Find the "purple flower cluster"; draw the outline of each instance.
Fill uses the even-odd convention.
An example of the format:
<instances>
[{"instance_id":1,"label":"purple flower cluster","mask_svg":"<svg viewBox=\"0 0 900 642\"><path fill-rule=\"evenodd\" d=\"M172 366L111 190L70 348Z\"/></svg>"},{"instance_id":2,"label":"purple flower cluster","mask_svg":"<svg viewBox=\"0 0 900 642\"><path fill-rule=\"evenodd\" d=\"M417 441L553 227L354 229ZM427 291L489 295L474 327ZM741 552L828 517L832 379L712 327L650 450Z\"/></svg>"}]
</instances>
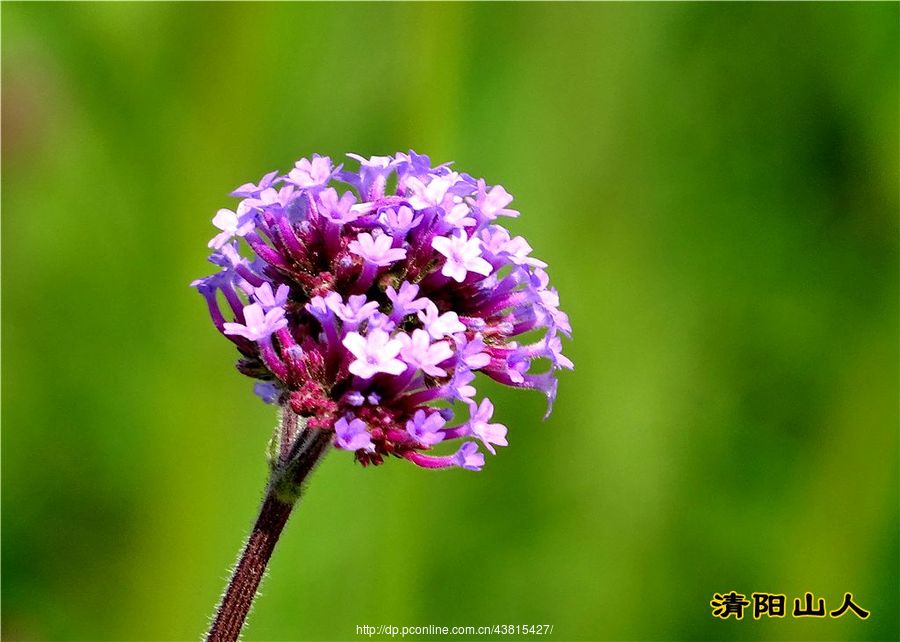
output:
<instances>
[{"instance_id":1,"label":"purple flower cluster","mask_svg":"<svg viewBox=\"0 0 900 642\"><path fill-rule=\"evenodd\" d=\"M413 153L367 159L350 153L360 166L354 173L319 155L300 160L285 176L273 171L231 193L241 199L235 210L220 209L212 221L219 231L209 243L217 273L191 283L205 297L215 327L235 344L241 355L236 367L243 373L260 380L254 390L267 402L285 405L306 418L308 428L333 432L334 446L351 451L362 464L380 464L387 455L400 456L424 468L460 467L478 471L485 462L478 441L490 452L507 444L505 425L491 422L494 407L488 398L476 403L473 383L476 371L508 386L540 390L548 397L548 415L556 394L556 370L574 367L562 353L560 335L570 336L571 328L545 272L546 264L532 256L529 244L497 223L498 218L518 216L505 189L451 170L448 163L433 168L428 157ZM464 439L456 452L442 457L426 453L442 441ZM469 407L467 420L453 422L454 407Z\"/></svg>"}]
</instances>

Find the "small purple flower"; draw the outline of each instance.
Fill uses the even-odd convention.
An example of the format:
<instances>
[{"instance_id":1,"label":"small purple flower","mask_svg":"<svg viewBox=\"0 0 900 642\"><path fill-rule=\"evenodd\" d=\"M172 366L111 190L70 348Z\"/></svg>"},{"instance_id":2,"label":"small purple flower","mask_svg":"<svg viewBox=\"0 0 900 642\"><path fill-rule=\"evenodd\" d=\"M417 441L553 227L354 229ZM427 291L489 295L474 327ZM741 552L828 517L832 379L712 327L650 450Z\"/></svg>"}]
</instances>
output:
<instances>
[{"instance_id":1,"label":"small purple flower","mask_svg":"<svg viewBox=\"0 0 900 642\"><path fill-rule=\"evenodd\" d=\"M316 318L320 323L325 324L334 315L334 311L338 306L342 305L342 298L335 292L330 292L325 297L319 296L312 297L305 307L315 319Z\"/></svg>"},{"instance_id":2,"label":"small purple flower","mask_svg":"<svg viewBox=\"0 0 900 642\"><path fill-rule=\"evenodd\" d=\"M248 209L252 209L261 211L273 206L282 208L286 208L298 195L293 185L286 185L277 190L271 187L262 190L256 197L248 198L242 201L242 205Z\"/></svg>"},{"instance_id":3,"label":"small purple flower","mask_svg":"<svg viewBox=\"0 0 900 642\"><path fill-rule=\"evenodd\" d=\"M456 174L446 176L435 177L426 184L415 178L407 179L406 186L411 190L412 194L409 198L410 205L417 209L424 209L429 207L440 206L443 202L449 189L456 181Z\"/></svg>"},{"instance_id":4,"label":"small purple flower","mask_svg":"<svg viewBox=\"0 0 900 642\"><path fill-rule=\"evenodd\" d=\"M376 311L368 317L368 328L370 331L374 329L380 329L391 335L396 328L396 323L393 322L390 317L380 312Z\"/></svg>"},{"instance_id":5,"label":"small purple flower","mask_svg":"<svg viewBox=\"0 0 900 642\"><path fill-rule=\"evenodd\" d=\"M364 321L370 318L377 311L379 306L377 301L368 301L365 295L351 295L346 304L341 301L339 297L334 298L325 302L334 312L341 321L346 325L353 325L354 328Z\"/></svg>"},{"instance_id":6,"label":"small purple flower","mask_svg":"<svg viewBox=\"0 0 900 642\"><path fill-rule=\"evenodd\" d=\"M500 216L516 217L520 215L517 210L504 209L514 198L500 185L492 187L488 192L484 181L480 180L478 183L478 197L474 200L474 204L487 219L492 220Z\"/></svg>"},{"instance_id":7,"label":"small purple flower","mask_svg":"<svg viewBox=\"0 0 900 642\"><path fill-rule=\"evenodd\" d=\"M432 169L430 158L426 155L421 155L411 150L408 154L400 152L396 153L394 157L394 161L399 178L403 178L409 176L425 176L432 172L445 168L450 163L445 163Z\"/></svg>"},{"instance_id":8,"label":"small purple flower","mask_svg":"<svg viewBox=\"0 0 900 642\"><path fill-rule=\"evenodd\" d=\"M470 370L478 370L489 365L491 361L490 355L485 350L485 343L480 335L476 335L470 340L462 339L458 341L460 359Z\"/></svg>"},{"instance_id":9,"label":"small purple flower","mask_svg":"<svg viewBox=\"0 0 900 642\"><path fill-rule=\"evenodd\" d=\"M478 446L473 442L465 442L453 456L456 465L467 470L480 471L484 465L485 461L484 455L478 451Z\"/></svg>"},{"instance_id":10,"label":"small purple flower","mask_svg":"<svg viewBox=\"0 0 900 642\"><path fill-rule=\"evenodd\" d=\"M459 230L451 237L436 236L432 241L432 247L447 258L441 272L444 276L450 277L460 283L464 281L468 272L484 275L489 275L493 268L485 259L481 257L480 240L476 238L469 239L464 230Z\"/></svg>"},{"instance_id":11,"label":"small purple flower","mask_svg":"<svg viewBox=\"0 0 900 642\"><path fill-rule=\"evenodd\" d=\"M290 288L284 284L277 285L277 290L273 293L272 285L268 282L264 282L260 287L254 289L254 295L257 301L266 312L274 308L281 308L286 304Z\"/></svg>"},{"instance_id":12,"label":"small purple flower","mask_svg":"<svg viewBox=\"0 0 900 642\"><path fill-rule=\"evenodd\" d=\"M387 286L385 293L392 306L391 317L394 321L400 321L404 316L418 312L424 309L428 305L429 300L425 298L416 298L419 291L419 286L403 281L400 285L400 290L395 290L391 285Z\"/></svg>"},{"instance_id":13,"label":"small purple flower","mask_svg":"<svg viewBox=\"0 0 900 642\"><path fill-rule=\"evenodd\" d=\"M528 265L539 268L544 268L548 266L545 262L530 256L532 248L522 236L516 236L507 243L504 249L512 262L518 265Z\"/></svg>"},{"instance_id":14,"label":"small purple flower","mask_svg":"<svg viewBox=\"0 0 900 642\"><path fill-rule=\"evenodd\" d=\"M361 257L367 262L377 266L387 266L406 257L406 250L402 248L392 248L392 238L385 234L374 236L366 232L359 234L356 240L349 243L348 248L351 252Z\"/></svg>"},{"instance_id":15,"label":"small purple flower","mask_svg":"<svg viewBox=\"0 0 900 642\"><path fill-rule=\"evenodd\" d=\"M446 223L455 228L463 228L476 225L477 223L476 219L471 216L471 207L460 199L459 202L454 205L447 213L445 220Z\"/></svg>"},{"instance_id":16,"label":"small purple flower","mask_svg":"<svg viewBox=\"0 0 900 642\"><path fill-rule=\"evenodd\" d=\"M320 205L319 210L325 217L334 222L342 224L347 223L351 223L357 219L359 215L351 210L356 200L351 192L346 192L339 198L335 189L328 188L321 191L319 195Z\"/></svg>"},{"instance_id":17,"label":"small purple flower","mask_svg":"<svg viewBox=\"0 0 900 642\"><path fill-rule=\"evenodd\" d=\"M260 304L255 303L243 307L243 313L246 323L224 323L224 334L242 336L252 341L261 341L268 340L275 331L287 326L287 320L284 315L284 308L275 308L264 313Z\"/></svg>"},{"instance_id":18,"label":"small purple flower","mask_svg":"<svg viewBox=\"0 0 900 642\"><path fill-rule=\"evenodd\" d=\"M241 257L237 249L235 240L223 245L210 255L209 261L214 264L226 268L235 268L239 265L245 265L250 263L245 258Z\"/></svg>"},{"instance_id":19,"label":"small purple flower","mask_svg":"<svg viewBox=\"0 0 900 642\"><path fill-rule=\"evenodd\" d=\"M362 420L354 418L349 424L345 417L342 417L334 423L335 437L335 446L342 449L351 451L364 450L368 452L374 452L374 445L368 432L366 424Z\"/></svg>"},{"instance_id":20,"label":"small purple flower","mask_svg":"<svg viewBox=\"0 0 900 642\"><path fill-rule=\"evenodd\" d=\"M498 225L493 225L481 231L482 251L487 254L507 259L517 265L526 265L538 268L548 267L546 263L530 255L532 248L522 236L511 237L508 231Z\"/></svg>"},{"instance_id":21,"label":"small purple flower","mask_svg":"<svg viewBox=\"0 0 900 642\"><path fill-rule=\"evenodd\" d=\"M419 443L429 447L444 440L444 434L441 430L447 422L438 412L426 413L423 409L419 409L407 423L406 428L409 435Z\"/></svg>"},{"instance_id":22,"label":"small purple flower","mask_svg":"<svg viewBox=\"0 0 900 642\"><path fill-rule=\"evenodd\" d=\"M404 205L397 208L390 208L382 212L379 218L392 237L399 238L405 237L407 233L421 222L423 217L421 214L415 214L413 210Z\"/></svg>"},{"instance_id":23,"label":"small purple flower","mask_svg":"<svg viewBox=\"0 0 900 642\"><path fill-rule=\"evenodd\" d=\"M549 357L555 368L562 368L572 370L574 370L574 363L562 353L562 345L560 337L554 335L546 342L549 350Z\"/></svg>"},{"instance_id":24,"label":"small purple flower","mask_svg":"<svg viewBox=\"0 0 900 642\"><path fill-rule=\"evenodd\" d=\"M365 399L364 395L360 392L356 390L352 390L344 396L344 401L350 405L357 407L361 406L365 403Z\"/></svg>"},{"instance_id":25,"label":"small purple flower","mask_svg":"<svg viewBox=\"0 0 900 642\"><path fill-rule=\"evenodd\" d=\"M301 159L295 163L295 168L289 172L287 179L299 188L308 188L317 187L323 185L329 181L332 175L333 168L329 157L324 157L314 154L312 160L305 159Z\"/></svg>"},{"instance_id":26,"label":"small purple flower","mask_svg":"<svg viewBox=\"0 0 900 642\"><path fill-rule=\"evenodd\" d=\"M358 175L348 173L342 179L353 185L363 193L369 196L375 197L383 190L387 178L394 169L395 162L390 156L374 156L368 159L356 154L351 153L347 156L360 162L360 170Z\"/></svg>"},{"instance_id":27,"label":"small purple flower","mask_svg":"<svg viewBox=\"0 0 900 642\"><path fill-rule=\"evenodd\" d=\"M218 211L216 215L212 220L213 224L222 231L213 238L209 243L209 247L216 249L220 249L236 236L244 236L253 230L255 226L255 216L251 213L241 212L241 208L238 209L238 213L223 208Z\"/></svg>"},{"instance_id":28,"label":"small purple flower","mask_svg":"<svg viewBox=\"0 0 900 642\"><path fill-rule=\"evenodd\" d=\"M230 193L231 196L245 198L252 198L258 196L261 192L274 185L279 180L277 170L264 175L261 179L258 184L246 183L240 186Z\"/></svg>"},{"instance_id":29,"label":"small purple flower","mask_svg":"<svg viewBox=\"0 0 900 642\"><path fill-rule=\"evenodd\" d=\"M466 329L465 325L460 322L457 313L452 311L440 314L434 302L428 301L424 310L418 312L418 317L429 334L436 339L440 339L446 336L465 331Z\"/></svg>"},{"instance_id":30,"label":"small purple flower","mask_svg":"<svg viewBox=\"0 0 900 642\"><path fill-rule=\"evenodd\" d=\"M373 156L368 159L360 155L353 153L349 153L346 155L360 163L360 172L365 175L378 174L387 175L393 163L393 158L390 156Z\"/></svg>"},{"instance_id":31,"label":"small purple flower","mask_svg":"<svg viewBox=\"0 0 900 642\"><path fill-rule=\"evenodd\" d=\"M453 352L449 345L446 341L439 341L432 344L429 334L425 330L417 329L410 335L398 335L403 345L400 352L401 357L410 365L421 370L427 375L438 377L446 376L446 371L436 365L447 360L453 356Z\"/></svg>"},{"instance_id":32,"label":"small purple flower","mask_svg":"<svg viewBox=\"0 0 900 642\"><path fill-rule=\"evenodd\" d=\"M504 425L497 423L488 423L492 417L494 408L492 402L486 398L481 401L480 406L476 406L472 401L469 405L471 414L469 425L471 433L480 439L484 445L492 454L497 454L492 445L506 446L508 445L506 437L507 429Z\"/></svg>"},{"instance_id":33,"label":"small purple flower","mask_svg":"<svg viewBox=\"0 0 900 642\"><path fill-rule=\"evenodd\" d=\"M458 367L454 372L452 379L448 385L450 393L449 397L454 400L467 401L476 394L477 390L473 386L469 385L475 378L474 373L469 369L462 367Z\"/></svg>"},{"instance_id":34,"label":"small purple flower","mask_svg":"<svg viewBox=\"0 0 900 642\"><path fill-rule=\"evenodd\" d=\"M273 404L278 400L281 391L275 384L268 382L257 382L254 386L254 393L262 399L266 404Z\"/></svg>"},{"instance_id":35,"label":"small purple flower","mask_svg":"<svg viewBox=\"0 0 900 642\"><path fill-rule=\"evenodd\" d=\"M365 337L356 332L349 333L343 340L343 344L356 359L349 366L350 372L364 379L368 379L379 373L399 375L406 370L406 364L397 358L402 347L402 342L398 339L392 339L388 333L381 329L374 329Z\"/></svg>"}]
</instances>

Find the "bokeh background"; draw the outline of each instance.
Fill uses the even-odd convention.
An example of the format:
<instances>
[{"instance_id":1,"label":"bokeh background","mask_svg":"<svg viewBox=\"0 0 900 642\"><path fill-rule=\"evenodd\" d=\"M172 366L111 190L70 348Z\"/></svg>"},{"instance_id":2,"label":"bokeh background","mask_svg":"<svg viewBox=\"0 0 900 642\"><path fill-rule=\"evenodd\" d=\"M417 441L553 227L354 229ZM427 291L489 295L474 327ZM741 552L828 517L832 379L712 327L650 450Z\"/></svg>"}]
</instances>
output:
<instances>
[{"instance_id":1,"label":"bokeh background","mask_svg":"<svg viewBox=\"0 0 900 642\"><path fill-rule=\"evenodd\" d=\"M524 215L510 224L546 260L576 330L569 352L578 370L562 378L555 414L543 425L541 396L495 390L499 418L511 427L511 445L479 473L430 474L398 461L365 471L335 453L324 462L281 542L246 633L246 640L357 640L356 625L553 624L557 640L896 640L898 624L898 4L877 4L19 4L2 4L3 156L2 199L2 627L5 640L195 640L200 635L257 508L265 475L264 448L275 419L233 367L234 352L211 328L203 302L186 284L211 269L205 262L211 217L233 187L313 152L383 154L411 148L508 187ZM716 621L708 604L713 592L815 593L835 609L846 591L873 614L870 618Z\"/></svg>"}]
</instances>

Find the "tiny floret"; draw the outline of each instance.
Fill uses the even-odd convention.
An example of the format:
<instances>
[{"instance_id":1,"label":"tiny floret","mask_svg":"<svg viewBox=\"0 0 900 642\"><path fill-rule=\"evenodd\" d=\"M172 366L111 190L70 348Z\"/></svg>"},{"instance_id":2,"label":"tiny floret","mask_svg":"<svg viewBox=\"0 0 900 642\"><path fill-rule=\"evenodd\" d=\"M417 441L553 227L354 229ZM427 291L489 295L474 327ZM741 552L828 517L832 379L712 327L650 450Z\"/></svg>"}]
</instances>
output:
<instances>
[{"instance_id":1,"label":"tiny floret","mask_svg":"<svg viewBox=\"0 0 900 642\"><path fill-rule=\"evenodd\" d=\"M284 179L300 188L308 188L320 186L328 182L331 177L333 170L330 158L314 155L311 160L305 159L301 159L295 163L295 166Z\"/></svg>"},{"instance_id":2,"label":"tiny floret","mask_svg":"<svg viewBox=\"0 0 900 642\"><path fill-rule=\"evenodd\" d=\"M270 172L233 190L237 205L216 211L210 258L217 271L191 283L204 298L215 328L238 350L237 370L256 380L254 391L262 400L304 417L307 430L324 431L335 448L349 452L363 465L379 465L392 456L424 468L482 470L487 453L508 445L508 427L494 420L494 405L478 392L479 374L507 386L544 393L548 415L557 394L559 371L575 367L563 351L563 339L572 337L568 316L559 309L559 293L551 287L545 263L532 255L532 245L497 222L520 213L510 208L513 196L505 189L412 152L370 158L349 154L354 170L317 155L297 161L287 173Z\"/></svg>"},{"instance_id":3,"label":"tiny floret","mask_svg":"<svg viewBox=\"0 0 900 642\"><path fill-rule=\"evenodd\" d=\"M342 224L347 223L351 223L359 216L352 211L352 207L356 200L351 192L345 192L340 198L335 188L328 188L319 193L319 200L321 205L320 212L328 219L333 222Z\"/></svg>"},{"instance_id":4,"label":"tiny floret","mask_svg":"<svg viewBox=\"0 0 900 642\"><path fill-rule=\"evenodd\" d=\"M243 236L252 231L255 226L253 215L248 213L239 214L227 209L220 209L212 221L215 226L222 231L209 242L209 247L219 250L235 236Z\"/></svg>"},{"instance_id":5,"label":"tiny floret","mask_svg":"<svg viewBox=\"0 0 900 642\"><path fill-rule=\"evenodd\" d=\"M483 442L485 448L493 454L497 454L493 445L505 446L509 445L506 439L507 429L504 425L497 423L488 423L492 416L494 408L492 402L486 398L481 401L480 406L476 406L472 401L469 405L472 412L472 416L469 423L471 433Z\"/></svg>"},{"instance_id":6,"label":"tiny floret","mask_svg":"<svg viewBox=\"0 0 900 642\"><path fill-rule=\"evenodd\" d=\"M348 367L349 372L364 379L368 379L379 373L399 375L406 370L406 364L397 358L402 348L403 342L398 339L392 339L388 333L381 329L374 329L365 337L356 332L349 333L343 340L344 345L352 354L355 358Z\"/></svg>"},{"instance_id":7,"label":"tiny floret","mask_svg":"<svg viewBox=\"0 0 900 642\"><path fill-rule=\"evenodd\" d=\"M440 339L449 335L454 335L465 332L466 328L460 321L457 313L453 311L449 311L441 314L434 302L428 301L425 306L424 310L419 312L418 316L423 326L434 339Z\"/></svg>"},{"instance_id":8,"label":"tiny floret","mask_svg":"<svg viewBox=\"0 0 900 642\"><path fill-rule=\"evenodd\" d=\"M385 266L405 258L407 251L403 248L392 248L392 237L383 234L375 237L368 233L364 232L359 235L358 239L349 243L350 251L377 266Z\"/></svg>"},{"instance_id":9,"label":"tiny floret","mask_svg":"<svg viewBox=\"0 0 900 642\"><path fill-rule=\"evenodd\" d=\"M492 272L492 266L481 255L481 241L476 238L469 239L464 230L460 230L450 237L436 236L432 242L432 247L447 258L440 273L462 283L469 272L486 276Z\"/></svg>"},{"instance_id":10,"label":"tiny floret","mask_svg":"<svg viewBox=\"0 0 900 642\"><path fill-rule=\"evenodd\" d=\"M341 449L353 451L362 450L369 452L374 452L374 445L371 440L371 437L367 430L366 424L361 419L354 419L348 423L347 418L341 417L335 424L335 445Z\"/></svg>"},{"instance_id":11,"label":"tiny floret","mask_svg":"<svg viewBox=\"0 0 900 642\"><path fill-rule=\"evenodd\" d=\"M411 335L399 335L402 345L400 353L403 358L408 364L420 369L426 374L437 377L446 376L447 372L437 365L453 357L453 351L447 341L438 341L431 344L431 338L427 332L421 329L415 329Z\"/></svg>"},{"instance_id":12,"label":"tiny floret","mask_svg":"<svg viewBox=\"0 0 900 642\"><path fill-rule=\"evenodd\" d=\"M417 298L419 286L403 281L400 286L399 291L395 290L393 286L388 285L385 291L385 294L391 304L391 318L397 322L405 316L422 310L427 306L430 301L425 298Z\"/></svg>"},{"instance_id":13,"label":"tiny floret","mask_svg":"<svg viewBox=\"0 0 900 642\"><path fill-rule=\"evenodd\" d=\"M455 465L468 470L480 471L485 462L484 454L479 452L476 444L472 442L465 442L453 457Z\"/></svg>"},{"instance_id":14,"label":"tiny floret","mask_svg":"<svg viewBox=\"0 0 900 642\"><path fill-rule=\"evenodd\" d=\"M282 308L287 302L289 291L289 286L282 284L277 286L277 289L273 292L272 286L269 282L265 282L260 286L254 289L254 295L257 302L267 311L277 308Z\"/></svg>"},{"instance_id":15,"label":"tiny floret","mask_svg":"<svg viewBox=\"0 0 900 642\"><path fill-rule=\"evenodd\" d=\"M251 341L261 341L269 339L273 332L287 326L287 321L284 316L284 309L279 307L265 312L260 304L254 303L243 307L244 323L224 323L225 334L242 336Z\"/></svg>"},{"instance_id":16,"label":"tiny floret","mask_svg":"<svg viewBox=\"0 0 900 642\"><path fill-rule=\"evenodd\" d=\"M436 411L426 414L425 410L419 409L407 423L407 431L410 436L414 438L417 442L426 446L431 446L442 441L444 437L442 430L447 421Z\"/></svg>"}]
</instances>

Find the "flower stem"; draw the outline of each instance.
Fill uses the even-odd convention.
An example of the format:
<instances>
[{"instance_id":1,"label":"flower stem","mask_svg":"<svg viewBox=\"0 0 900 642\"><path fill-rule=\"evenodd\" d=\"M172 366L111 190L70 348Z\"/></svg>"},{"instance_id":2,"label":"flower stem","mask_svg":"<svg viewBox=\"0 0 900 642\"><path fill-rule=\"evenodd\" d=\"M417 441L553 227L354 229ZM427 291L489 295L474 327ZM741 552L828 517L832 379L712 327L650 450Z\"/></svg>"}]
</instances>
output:
<instances>
[{"instance_id":1,"label":"flower stem","mask_svg":"<svg viewBox=\"0 0 900 642\"><path fill-rule=\"evenodd\" d=\"M284 451L284 455L270 462L271 474L265 496L256 521L216 612L214 620L206 637L207 642L236 642L249 612L261 581L280 535L301 493L304 481L325 452L328 445L328 434L320 431L307 429L304 421L285 407L279 432L280 442L289 441L293 447Z\"/></svg>"},{"instance_id":2,"label":"flower stem","mask_svg":"<svg viewBox=\"0 0 900 642\"><path fill-rule=\"evenodd\" d=\"M231 642L237 640L250 609L258 587L281 532L287 521L293 508L292 504L284 503L270 491L266 496L261 508L260 513L233 573L223 598L218 608L214 622L206 638L208 642Z\"/></svg>"}]
</instances>

